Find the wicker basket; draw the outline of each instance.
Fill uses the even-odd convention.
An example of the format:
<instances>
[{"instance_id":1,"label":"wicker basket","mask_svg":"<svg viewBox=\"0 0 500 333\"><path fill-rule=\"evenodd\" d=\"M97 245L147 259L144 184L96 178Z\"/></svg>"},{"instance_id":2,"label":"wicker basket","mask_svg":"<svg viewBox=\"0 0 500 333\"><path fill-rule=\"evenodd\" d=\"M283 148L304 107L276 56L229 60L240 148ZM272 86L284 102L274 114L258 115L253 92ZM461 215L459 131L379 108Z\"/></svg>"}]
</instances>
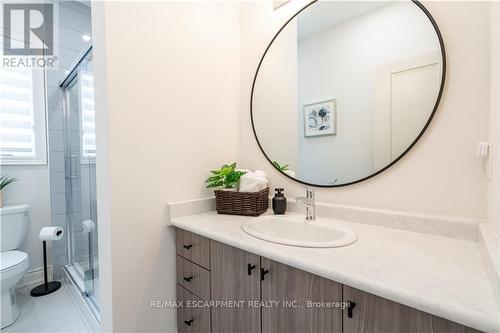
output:
<instances>
[{"instance_id":1,"label":"wicker basket","mask_svg":"<svg viewBox=\"0 0 500 333\"><path fill-rule=\"evenodd\" d=\"M258 192L241 192L222 190L215 190L216 202L216 211L220 214L222 214L252 216L259 216L267 210L269 206L269 188L266 188Z\"/></svg>"}]
</instances>

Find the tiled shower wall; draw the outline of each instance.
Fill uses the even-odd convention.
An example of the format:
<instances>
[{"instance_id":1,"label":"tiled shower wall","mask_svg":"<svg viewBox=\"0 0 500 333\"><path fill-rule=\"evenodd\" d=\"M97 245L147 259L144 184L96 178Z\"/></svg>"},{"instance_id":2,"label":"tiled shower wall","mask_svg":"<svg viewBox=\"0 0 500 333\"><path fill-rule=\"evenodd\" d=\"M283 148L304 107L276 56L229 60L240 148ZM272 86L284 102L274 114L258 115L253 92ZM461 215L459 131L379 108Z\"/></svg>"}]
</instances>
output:
<instances>
[{"instance_id":1,"label":"tiled shower wall","mask_svg":"<svg viewBox=\"0 0 500 333\"><path fill-rule=\"evenodd\" d=\"M53 226L61 226L66 229L66 197L65 174L64 137L63 94L57 83L65 76L66 70L81 56L83 51L87 49L91 42L83 40L83 35L91 36L91 23L90 8L75 1L54 1L58 4L59 18L58 26L59 32L59 69L47 71L48 134L49 148L50 193L51 203L51 218ZM64 239L53 243L53 266L55 278L60 278L63 266L68 261L67 242L68 233L64 235ZM81 181L77 179L73 182L72 205L72 220L81 221ZM78 124L70 127L70 137L69 144L79 150L80 145L78 129ZM75 232L81 232L81 227L75 226ZM74 244L79 247L79 242Z\"/></svg>"}]
</instances>

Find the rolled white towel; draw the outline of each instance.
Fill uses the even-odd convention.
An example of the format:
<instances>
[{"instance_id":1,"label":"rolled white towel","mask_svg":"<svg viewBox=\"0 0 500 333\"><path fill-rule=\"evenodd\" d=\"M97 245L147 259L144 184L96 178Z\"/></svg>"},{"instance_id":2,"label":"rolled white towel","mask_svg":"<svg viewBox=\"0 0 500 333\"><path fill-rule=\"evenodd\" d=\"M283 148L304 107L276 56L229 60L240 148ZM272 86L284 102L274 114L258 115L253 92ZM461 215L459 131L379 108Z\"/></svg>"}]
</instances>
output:
<instances>
[{"instance_id":1,"label":"rolled white towel","mask_svg":"<svg viewBox=\"0 0 500 333\"><path fill-rule=\"evenodd\" d=\"M264 171L260 170L257 170L252 173L255 175L255 176L267 179L267 175Z\"/></svg>"},{"instance_id":2,"label":"rolled white towel","mask_svg":"<svg viewBox=\"0 0 500 333\"><path fill-rule=\"evenodd\" d=\"M260 177L261 173L260 172L257 176L255 172L247 172L247 173L243 175L240 179L239 184L239 191L242 192L256 192L261 190L267 187L268 181L265 177Z\"/></svg>"}]
</instances>

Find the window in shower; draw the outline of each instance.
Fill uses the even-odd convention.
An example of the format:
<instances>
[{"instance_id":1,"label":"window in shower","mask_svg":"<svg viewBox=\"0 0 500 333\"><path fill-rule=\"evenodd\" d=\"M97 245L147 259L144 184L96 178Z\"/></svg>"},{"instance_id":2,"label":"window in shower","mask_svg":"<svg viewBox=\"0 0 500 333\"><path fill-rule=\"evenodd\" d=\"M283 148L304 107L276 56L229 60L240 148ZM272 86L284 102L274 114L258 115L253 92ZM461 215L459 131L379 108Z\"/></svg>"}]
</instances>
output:
<instances>
[{"instance_id":1,"label":"window in shower","mask_svg":"<svg viewBox=\"0 0 500 333\"><path fill-rule=\"evenodd\" d=\"M98 228L96 190L96 173L95 122L92 53L90 48L75 68L61 84L64 92L65 143L66 203L67 210L66 215L67 229L69 233L68 242L68 263L67 270L81 290L92 310L98 313L99 307L99 278L98 255Z\"/></svg>"}]
</instances>

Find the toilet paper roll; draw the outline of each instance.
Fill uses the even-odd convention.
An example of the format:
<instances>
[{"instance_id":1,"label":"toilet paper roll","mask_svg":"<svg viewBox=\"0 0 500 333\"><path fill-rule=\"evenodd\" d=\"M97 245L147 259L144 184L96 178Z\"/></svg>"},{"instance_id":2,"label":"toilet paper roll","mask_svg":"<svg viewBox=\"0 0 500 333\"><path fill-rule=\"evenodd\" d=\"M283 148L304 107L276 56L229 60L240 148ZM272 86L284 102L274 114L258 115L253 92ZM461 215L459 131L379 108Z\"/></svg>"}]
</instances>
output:
<instances>
[{"instance_id":1,"label":"toilet paper roll","mask_svg":"<svg viewBox=\"0 0 500 333\"><path fill-rule=\"evenodd\" d=\"M84 233L89 233L95 229L95 225L94 221L90 220L86 220L82 222L83 230Z\"/></svg>"},{"instance_id":2,"label":"toilet paper roll","mask_svg":"<svg viewBox=\"0 0 500 333\"><path fill-rule=\"evenodd\" d=\"M46 227L42 228L39 234L39 239L43 241L54 241L62 239L63 235L63 228L61 227Z\"/></svg>"}]
</instances>

